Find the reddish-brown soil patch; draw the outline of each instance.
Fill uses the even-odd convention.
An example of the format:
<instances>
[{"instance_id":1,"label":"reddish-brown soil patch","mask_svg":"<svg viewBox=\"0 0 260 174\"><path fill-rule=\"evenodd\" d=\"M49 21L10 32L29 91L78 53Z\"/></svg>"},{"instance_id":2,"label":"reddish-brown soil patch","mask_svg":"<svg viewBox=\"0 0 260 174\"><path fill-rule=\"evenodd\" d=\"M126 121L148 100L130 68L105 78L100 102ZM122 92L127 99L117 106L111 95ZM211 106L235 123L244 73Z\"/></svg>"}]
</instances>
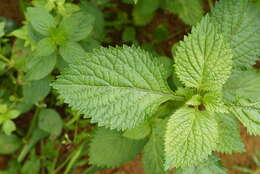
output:
<instances>
[{"instance_id":1,"label":"reddish-brown soil patch","mask_svg":"<svg viewBox=\"0 0 260 174\"><path fill-rule=\"evenodd\" d=\"M22 14L20 13L18 0L0 0L0 16L7 17L5 18L11 19L17 22L20 22L23 18Z\"/></svg>"}]
</instances>

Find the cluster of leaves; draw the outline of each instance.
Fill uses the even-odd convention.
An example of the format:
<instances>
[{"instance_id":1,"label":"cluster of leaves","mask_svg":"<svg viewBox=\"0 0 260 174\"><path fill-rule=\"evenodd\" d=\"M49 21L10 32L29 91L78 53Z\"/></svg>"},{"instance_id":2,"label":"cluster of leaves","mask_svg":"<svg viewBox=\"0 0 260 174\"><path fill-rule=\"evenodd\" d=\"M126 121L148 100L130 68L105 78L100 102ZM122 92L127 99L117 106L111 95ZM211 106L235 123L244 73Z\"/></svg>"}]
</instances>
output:
<instances>
[{"instance_id":1,"label":"cluster of leaves","mask_svg":"<svg viewBox=\"0 0 260 174\"><path fill-rule=\"evenodd\" d=\"M258 64L253 65L259 56L260 40L260 9L257 1L241 0L220 0L208 15L204 16L203 2L199 0L121 0L120 5L128 7L133 6L132 11L127 12L117 7L115 3L104 0L94 0L75 3L71 0L21 0L25 20L21 28L8 19L0 19L0 155L12 155L5 171L0 171L0 174L61 173L67 174L76 171L77 167L93 166L82 172L88 174L106 168L117 167L135 158L141 153L145 174L163 174L176 166L176 174L224 174L228 171L223 168L218 159L212 152L216 151L226 153L241 152L245 150L239 134L239 120L252 135L260 135L260 77ZM192 27L191 33L173 47L174 62L163 54L157 53L152 47L156 44L168 39L171 35L167 25L159 24L153 33L151 43L140 45L136 37L138 28L151 22L158 9L177 15L183 22ZM121 35L121 41L133 46L101 47L101 44L108 45L114 44L113 32ZM116 11L116 18L114 13L110 11Z\"/></svg>"},{"instance_id":2,"label":"cluster of leaves","mask_svg":"<svg viewBox=\"0 0 260 174\"><path fill-rule=\"evenodd\" d=\"M260 25L259 21L260 9L246 0L222 0L215 5L211 13L205 16L177 46L174 67L174 81L177 77L181 83L174 92L168 85L167 80L169 74L167 68L158 58L135 46L130 47L100 48L93 51L69 65L57 79L53 86L60 93L60 97L73 108L91 119L91 123L97 123L101 128L96 132L90 146L90 164L109 167L117 166L131 159L139 152L144 140L148 141L144 146L144 167L147 173L162 173L174 167L180 168L187 174L186 170L201 170L196 167L191 169L209 158L213 151L228 153L244 151L244 146L240 138L238 119L245 126L251 135L260 135L260 102L260 79L259 70L252 69L254 62L258 59L260 44ZM170 101L177 104L172 106L173 113L163 118L155 114L162 104ZM156 128L161 122L166 121L166 126L160 128L158 133ZM212 172L225 173L224 169ZM125 140L124 136L137 140ZM208 165L216 165L211 161ZM216 158L211 156L213 162ZM117 147L114 152L113 147ZM123 151L128 158L123 155ZM116 133L116 130L122 133Z\"/></svg>"}]
</instances>

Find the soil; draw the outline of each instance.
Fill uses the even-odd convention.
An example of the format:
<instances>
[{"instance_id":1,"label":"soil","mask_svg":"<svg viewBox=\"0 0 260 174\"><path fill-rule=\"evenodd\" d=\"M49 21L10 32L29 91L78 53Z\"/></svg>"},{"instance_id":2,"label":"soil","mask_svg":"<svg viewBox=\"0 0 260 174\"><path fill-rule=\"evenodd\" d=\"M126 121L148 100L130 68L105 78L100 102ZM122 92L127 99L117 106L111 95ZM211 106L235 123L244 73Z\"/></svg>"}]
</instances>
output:
<instances>
[{"instance_id":1,"label":"soil","mask_svg":"<svg viewBox=\"0 0 260 174\"><path fill-rule=\"evenodd\" d=\"M171 46L178 41L182 39L185 34L191 29L187 26L176 16L159 10L155 16L153 21L147 26L138 28L138 39L141 43L150 42L151 40L147 34L152 32L156 26L165 22L169 27L170 32L174 33L177 31L182 31L177 34L163 42L159 43L156 47L160 52L163 51L165 55L171 56ZM216 154L220 157L223 164L229 171L229 174L243 174L240 172L238 172L233 169L234 166L246 166L251 168L255 168L255 165L252 160L252 156L256 151L260 151L260 136L251 136L246 133L246 129L241 125L241 136L246 146L246 152L242 153L237 153L230 155L220 154ZM13 20L17 22L22 22L23 18L18 6L18 0L0 0L0 15ZM140 155L136 159L118 168L111 169L100 172L97 172L97 174L144 174ZM0 170L4 168L7 164L8 160L8 156L0 156ZM25 128L24 123L19 123L19 120L17 123L20 128ZM207 3L205 6L206 11L209 9Z\"/></svg>"},{"instance_id":2,"label":"soil","mask_svg":"<svg viewBox=\"0 0 260 174\"><path fill-rule=\"evenodd\" d=\"M0 0L0 16L7 17L5 18L11 19L17 22L18 22L22 21L23 17L23 16L20 12L18 0Z\"/></svg>"}]
</instances>

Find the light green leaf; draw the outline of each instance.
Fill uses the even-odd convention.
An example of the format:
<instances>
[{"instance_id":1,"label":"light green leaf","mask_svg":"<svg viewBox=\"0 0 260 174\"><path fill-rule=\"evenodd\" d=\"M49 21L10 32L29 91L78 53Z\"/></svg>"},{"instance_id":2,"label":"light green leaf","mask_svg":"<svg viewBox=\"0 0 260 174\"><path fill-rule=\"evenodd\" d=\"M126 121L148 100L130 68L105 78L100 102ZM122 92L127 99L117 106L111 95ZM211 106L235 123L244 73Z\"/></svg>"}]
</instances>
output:
<instances>
[{"instance_id":1,"label":"light green leaf","mask_svg":"<svg viewBox=\"0 0 260 174\"><path fill-rule=\"evenodd\" d=\"M203 10L203 4L201 0L164 0L162 4L163 9L164 9L170 12L178 15L186 24L193 25L200 21L203 16L204 11Z\"/></svg>"},{"instance_id":2,"label":"light green leaf","mask_svg":"<svg viewBox=\"0 0 260 174\"><path fill-rule=\"evenodd\" d=\"M213 155L209 157L209 158L202 162L198 165L191 167L190 167L183 169L177 169L175 173L176 174L227 174L227 170L223 167L218 157L217 157Z\"/></svg>"},{"instance_id":3,"label":"light green leaf","mask_svg":"<svg viewBox=\"0 0 260 174\"><path fill-rule=\"evenodd\" d=\"M143 164L145 173L150 174L163 174L167 173L164 170L164 138L166 126L166 121L164 120L159 120L154 124L156 124L153 129L152 132L151 137L150 137L148 142L144 147L143 156L142 161L143 159Z\"/></svg>"},{"instance_id":4,"label":"light green leaf","mask_svg":"<svg viewBox=\"0 0 260 174\"><path fill-rule=\"evenodd\" d=\"M244 144L243 143L240 137L240 129L239 125L237 121L233 116L234 115L226 114L216 114L216 116L215 117L218 123L219 140L218 141L217 146L215 150L220 152L227 153L240 152L244 152L245 150Z\"/></svg>"},{"instance_id":5,"label":"light green leaf","mask_svg":"<svg viewBox=\"0 0 260 174\"><path fill-rule=\"evenodd\" d=\"M51 38L45 37L47 38L42 39L37 45L35 52L36 56L50 56L54 52L56 48L55 44Z\"/></svg>"},{"instance_id":6,"label":"light green leaf","mask_svg":"<svg viewBox=\"0 0 260 174\"><path fill-rule=\"evenodd\" d=\"M0 154L3 155L11 154L15 152L21 145L22 144L20 140L17 136L13 135L6 135L2 133L0 133Z\"/></svg>"},{"instance_id":7,"label":"light green leaf","mask_svg":"<svg viewBox=\"0 0 260 174\"><path fill-rule=\"evenodd\" d=\"M10 135L12 132L16 130L16 128L15 123L11 120L7 120L3 122L2 129L6 135Z\"/></svg>"},{"instance_id":8,"label":"light green leaf","mask_svg":"<svg viewBox=\"0 0 260 174\"><path fill-rule=\"evenodd\" d=\"M134 159L141 150L143 147L145 141L141 140L135 140L129 139L121 135L122 134L116 131L103 128L100 128L94 132L93 138L90 144L89 155L89 160L90 164L102 167L115 167Z\"/></svg>"},{"instance_id":9,"label":"light green leaf","mask_svg":"<svg viewBox=\"0 0 260 174\"><path fill-rule=\"evenodd\" d=\"M150 126L148 122L144 122L146 123L137 126L124 132L123 136L124 136L131 139L142 139L148 136L151 130Z\"/></svg>"},{"instance_id":10,"label":"light green leaf","mask_svg":"<svg viewBox=\"0 0 260 174\"><path fill-rule=\"evenodd\" d=\"M257 102L252 102L248 100L242 99L241 98L239 102L230 105L230 112L239 119L246 128L250 135L260 135L260 100L256 101Z\"/></svg>"},{"instance_id":11,"label":"light green leaf","mask_svg":"<svg viewBox=\"0 0 260 174\"><path fill-rule=\"evenodd\" d=\"M0 37L4 36L4 35L5 31L4 33L5 23L4 22L0 22Z\"/></svg>"},{"instance_id":12,"label":"light green leaf","mask_svg":"<svg viewBox=\"0 0 260 174\"><path fill-rule=\"evenodd\" d=\"M250 70L248 71L244 71L238 72L233 74L224 86L224 95L226 100L229 101L234 101L236 98L241 97L249 99L255 100L260 98L260 73L256 71Z\"/></svg>"},{"instance_id":13,"label":"light green leaf","mask_svg":"<svg viewBox=\"0 0 260 174\"><path fill-rule=\"evenodd\" d=\"M45 78L40 80L34 81L29 82L23 86L23 94L24 102L26 103L35 104L41 100L43 100L48 94L50 90L50 83L51 79L48 77Z\"/></svg>"},{"instance_id":14,"label":"light green leaf","mask_svg":"<svg viewBox=\"0 0 260 174\"><path fill-rule=\"evenodd\" d=\"M66 62L71 63L76 61L76 60L86 56L86 53L80 44L76 42L67 42L63 45L61 45L59 50L62 57Z\"/></svg>"},{"instance_id":15,"label":"light green leaf","mask_svg":"<svg viewBox=\"0 0 260 174\"><path fill-rule=\"evenodd\" d=\"M3 114L7 112L8 110L8 106L5 104L0 104L0 114Z\"/></svg>"},{"instance_id":16,"label":"light green leaf","mask_svg":"<svg viewBox=\"0 0 260 174\"><path fill-rule=\"evenodd\" d=\"M45 36L47 36L48 35L51 28L55 27L55 21L54 19L48 11L43 8L38 7L30 8L32 7L28 8L27 9L27 17L29 21L32 25L35 30L41 34Z\"/></svg>"},{"instance_id":17,"label":"light green leaf","mask_svg":"<svg viewBox=\"0 0 260 174\"><path fill-rule=\"evenodd\" d=\"M64 17L59 27L59 28L65 32L66 36L67 39L73 41L78 41L82 40L88 36L92 30L93 26L92 28L93 20L94 20L93 16L82 12L78 12L68 17Z\"/></svg>"},{"instance_id":18,"label":"light green leaf","mask_svg":"<svg viewBox=\"0 0 260 174\"><path fill-rule=\"evenodd\" d=\"M55 66L56 62L56 56L57 55L53 54L52 55L44 57L44 56L39 57L34 55L33 57L32 55L32 60L29 61L31 62L27 65L28 67L28 71L26 75L27 79L30 80L39 80L45 77L51 73Z\"/></svg>"},{"instance_id":19,"label":"light green leaf","mask_svg":"<svg viewBox=\"0 0 260 174\"><path fill-rule=\"evenodd\" d=\"M104 126L123 130L131 128L141 123L146 117L151 117L160 105L162 103L172 98L177 100L177 98L169 88L166 79L167 74L157 57L155 57L139 48L123 46L124 47L111 48L103 48L97 49L92 52L87 54L85 58L81 58L77 62L70 64L72 65L61 74L53 85L55 89L57 89L60 94L61 98L64 98L66 103L70 104L73 109L78 111L86 116L91 117L93 123L98 123L99 126Z\"/></svg>"},{"instance_id":20,"label":"light green leaf","mask_svg":"<svg viewBox=\"0 0 260 174\"><path fill-rule=\"evenodd\" d=\"M196 109L187 107L183 107L178 110L173 114L168 122L167 127L165 138L165 157L166 161L165 165L165 169L170 169L174 167L185 167L195 165L208 157L216 147L216 145L218 138L218 130L217 123L212 114L206 111L200 111Z\"/></svg>"},{"instance_id":21,"label":"light green leaf","mask_svg":"<svg viewBox=\"0 0 260 174\"><path fill-rule=\"evenodd\" d=\"M225 82L228 78L231 72L232 56L232 51L229 47L222 35L218 34L217 30L216 30L214 25L210 21L210 19L207 15L197 26L193 28L191 34L187 37L178 45L176 54L175 58L176 64L176 72L181 81L188 87L194 87L198 89L213 90L220 89Z\"/></svg>"},{"instance_id":22,"label":"light green leaf","mask_svg":"<svg viewBox=\"0 0 260 174\"><path fill-rule=\"evenodd\" d=\"M38 127L42 130L48 133L52 136L59 136L62 130L63 124L62 120L59 114L55 110L51 109L44 109L40 111L39 116L38 123Z\"/></svg>"},{"instance_id":23,"label":"light green leaf","mask_svg":"<svg viewBox=\"0 0 260 174\"><path fill-rule=\"evenodd\" d=\"M249 0L222 0L217 2L213 10L211 15L213 20L217 25L219 29L223 34L226 39L230 41L234 54L233 61L234 59L234 67L237 68L249 67L254 64L254 61L258 59L260 48L260 8L247 2Z\"/></svg>"}]
</instances>

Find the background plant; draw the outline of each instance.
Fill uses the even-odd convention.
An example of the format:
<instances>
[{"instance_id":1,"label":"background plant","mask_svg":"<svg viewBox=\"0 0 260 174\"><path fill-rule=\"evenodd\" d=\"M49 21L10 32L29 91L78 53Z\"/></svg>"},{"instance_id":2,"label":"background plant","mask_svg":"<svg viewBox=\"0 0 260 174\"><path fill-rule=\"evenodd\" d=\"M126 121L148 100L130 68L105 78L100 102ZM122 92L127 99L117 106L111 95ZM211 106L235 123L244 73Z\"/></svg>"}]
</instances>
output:
<instances>
[{"instance_id":1,"label":"background plant","mask_svg":"<svg viewBox=\"0 0 260 174\"><path fill-rule=\"evenodd\" d=\"M182 2L178 1L151 1L147 0L111 2L101 0L76 2L60 0L35 0L31 2L25 0L20 2L25 19L23 26L19 27L12 21L1 18L0 27L0 108L1 129L0 140L1 154L10 155L10 159L4 173L75 173L79 172L89 174L107 168L119 166L135 158L138 154L142 154L142 161L146 174L160 174L173 167L178 167L176 173L227 173L212 151L227 153L244 151L244 145L240 139L238 119L244 124L250 134L259 135L259 66L257 61L259 54L259 9L255 0L254 5L245 0L233 1L221 0L204 18L203 1ZM166 22L153 26L159 12L175 18L183 28L175 31ZM174 62L168 58L169 54L157 46L165 44L172 47ZM172 46L169 39L178 38L190 30L192 25L191 34ZM52 89L51 84L61 70L62 74L52 85L57 91ZM154 28L150 33L145 30L145 26ZM127 46L105 47L118 44ZM209 0L209 7L214 4ZM208 143L202 143L206 139ZM182 24L181 20L188 25ZM68 103L70 107L63 103Z\"/></svg>"}]
</instances>

